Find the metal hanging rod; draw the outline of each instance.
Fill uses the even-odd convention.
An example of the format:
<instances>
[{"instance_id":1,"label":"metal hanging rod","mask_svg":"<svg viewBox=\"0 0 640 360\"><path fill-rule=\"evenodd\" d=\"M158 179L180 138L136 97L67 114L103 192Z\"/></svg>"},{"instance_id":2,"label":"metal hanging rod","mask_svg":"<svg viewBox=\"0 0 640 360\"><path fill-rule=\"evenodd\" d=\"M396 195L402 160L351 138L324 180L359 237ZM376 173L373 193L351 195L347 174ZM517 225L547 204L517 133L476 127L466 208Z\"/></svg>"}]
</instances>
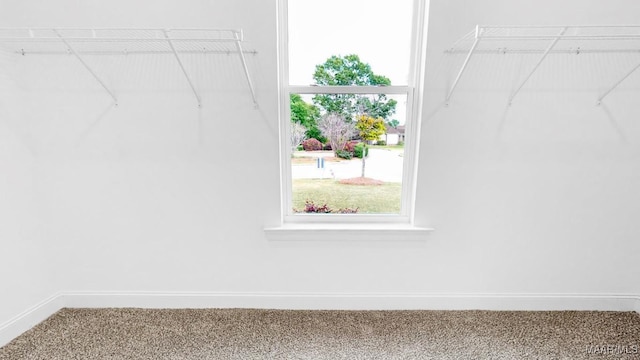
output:
<instances>
[{"instance_id":1,"label":"metal hanging rod","mask_svg":"<svg viewBox=\"0 0 640 360\"><path fill-rule=\"evenodd\" d=\"M509 105L540 66L546 57L550 54L610 53L640 53L640 25L630 25L538 26L476 26L475 30L458 39L445 53L453 54L458 53L467 53L465 59L446 96L445 105L448 105L453 94L473 55L478 54L504 54L508 53L531 54L542 54L535 65L516 89L509 97ZM551 41L545 49L510 48L509 41L517 41L520 48L530 41ZM633 73L640 68L640 63L632 69L598 98L598 104L618 86ZM494 44L499 41L501 46L491 49L487 49L480 46L486 44ZM615 43L615 48L600 46L598 41L608 44ZM589 44L588 48L582 49L580 45Z\"/></svg>"},{"instance_id":2,"label":"metal hanging rod","mask_svg":"<svg viewBox=\"0 0 640 360\"><path fill-rule=\"evenodd\" d=\"M621 48L605 49L592 49L572 48L570 49L554 49L549 52L551 54L595 54L618 53L640 53L640 48L636 49L625 49ZM500 48L488 49L476 49L473 54L540 54L545 52L545 49L528 49L504 48L498 47ZM446 53L455 54L468 53L468 50L449 49L444 52Z\"/></svg>"},{"instance_id":3,"label":"metal hanging rod","mask_svg":"<svg viewBox=\"0 0 640 360\"><path fill-rule=\"evenodd\" d=\"M557 37L561 40L636 40L640 39L640 34L631 34L609 35L564 35L559 37L552 35L482 35L482 34L477 37L486 40L555 40Z\"/></svg>"},{"instance_id":4,"label":"metal hanging rod","mask_svg":"<svg viewBox=\"0 0 640 360\"><path fill-rule=\"evenodd\" d=\"M481 28L506 29L560 29L565 27L570 28L631 28L635 28L640 29L640 25L636 24L605 24L595 25L578 24L574 25L477 25Z\"/></svg>"},{"instance_id":5,"label":"metal hanging rod","mask_svg":"<svg viewBox=\"0 0 640 360\"><path fill-rule=\"evenodd\" d=\"M199 28L178 28L174 29L168 28L0 28L0 39L55 39L55 33L59 33L69 39L101 39L128 40L138 38L144 40L149 40L153 39L162 40L164 31L187 34L192 36L178 38L176 39L195 40L200 40L207 39L217 41L243 41L243 31L239 29L221 29ZM205 34L210 37L204 37Z\"/></svg>"},{"instance_id":6,"label":"metal hanging rod","mask_svg":"<svg viewBox=\"0 0 640 360\"><path fill-rule=\"evenodd\" d=\"M87 38L85 37L65 37L66 40L76 42L89 42L93 43L106 42L163 42L163 40L154 38L124 37ZM24 38L6 37L0 37L0 42L55 42L59 41L59 38L43 37ZM233 42L232 40L222 39L192 38L177 38L172 40L176 42L198 42L205 43L228 42Z\"/></svg>"},{"instance_id":7,"label":"metal hanging rod","mask_svg":"<svg viewBox=\"0 0 640 360\"><path fill-rule=\"evenodd\" d=\"M169 50L166 51L162 50L132 50L124 49L119 51L115 51L111 50L107 51L77 51L78 54L83 55L141 55L164 54L173 54L173 52ZM204 49L202 50L178 50L179 53L184 54L228 55L237 54L237 51L211 50ZM52 51L30 50L19 50L14 52L15 54L26 55L68 55L69 51ZM253 50L245 50L242 52L246 55L257 55L257 51Z\"/></svg>"}]
</instances>

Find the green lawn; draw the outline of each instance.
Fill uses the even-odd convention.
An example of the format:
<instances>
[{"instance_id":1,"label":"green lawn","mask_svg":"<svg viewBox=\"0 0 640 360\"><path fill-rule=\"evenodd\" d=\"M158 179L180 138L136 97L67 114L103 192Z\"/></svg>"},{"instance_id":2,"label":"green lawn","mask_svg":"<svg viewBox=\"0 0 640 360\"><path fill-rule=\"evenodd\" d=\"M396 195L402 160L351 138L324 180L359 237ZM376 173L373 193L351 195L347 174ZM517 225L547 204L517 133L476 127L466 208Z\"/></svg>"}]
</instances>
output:
<instances>
[{"instance_id":1,"label":"green lawn","mask_svg":"<svg viewBox=\"0 0 640 360\"><path fill-rule=\"evenodd\" d=\"M391 213L396 214L400 212L401 183L385 183L381 185L349 185L341 184L337 181L332 179L295 179L292 184L293 196L293 208L297 210L303 210L305 206L305 201L310 200L319 206L327 204L330 209L337 210L343 208L358 208L358 213L373 213L386 214Z\"/></svg>"}]
</instances>

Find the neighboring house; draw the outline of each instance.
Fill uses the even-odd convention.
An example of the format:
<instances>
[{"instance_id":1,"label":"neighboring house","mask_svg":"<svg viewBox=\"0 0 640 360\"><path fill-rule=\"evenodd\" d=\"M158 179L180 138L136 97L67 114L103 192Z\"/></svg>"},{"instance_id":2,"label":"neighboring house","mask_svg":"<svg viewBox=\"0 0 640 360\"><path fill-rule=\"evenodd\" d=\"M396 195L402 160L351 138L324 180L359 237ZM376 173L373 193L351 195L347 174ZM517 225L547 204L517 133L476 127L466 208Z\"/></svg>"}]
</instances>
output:
<instances>
[{"instance_id":1,"label":"neighboring house","mask_svg":"<svg viewBox=\"0 0 640 360\"><path fill-rule=\"evenodd\" d=\"M395 145L401 142L405 142L405 129L404 125L398 126L395 128L390 126L386 124L386 133L380 136L379 140L383 140L389 145Z\"/></svg>"}]
</instances>

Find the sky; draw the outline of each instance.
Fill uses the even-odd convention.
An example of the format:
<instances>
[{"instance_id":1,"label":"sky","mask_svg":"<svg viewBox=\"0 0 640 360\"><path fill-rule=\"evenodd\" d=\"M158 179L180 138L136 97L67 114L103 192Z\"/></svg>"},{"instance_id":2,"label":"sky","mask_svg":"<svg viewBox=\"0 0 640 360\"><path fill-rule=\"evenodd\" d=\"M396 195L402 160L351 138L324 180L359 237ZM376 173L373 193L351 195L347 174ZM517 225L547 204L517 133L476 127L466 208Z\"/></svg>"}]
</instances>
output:
<instances>
[{"instance_id":1,"label":"sky","mask_svg":"<svg viewBox=\"0 0 640 360\"><path fill-rule=\"evenodd\" d=\"M289 49L290 85L307 85L313 83L312 75L316 65L323 63L332 55L358 54L362 61L370 64L374 73L390 78L392 85L407 85L410 54L412 7L413 0L288 0L289 4Z\"/></svg>"}]
</instances>

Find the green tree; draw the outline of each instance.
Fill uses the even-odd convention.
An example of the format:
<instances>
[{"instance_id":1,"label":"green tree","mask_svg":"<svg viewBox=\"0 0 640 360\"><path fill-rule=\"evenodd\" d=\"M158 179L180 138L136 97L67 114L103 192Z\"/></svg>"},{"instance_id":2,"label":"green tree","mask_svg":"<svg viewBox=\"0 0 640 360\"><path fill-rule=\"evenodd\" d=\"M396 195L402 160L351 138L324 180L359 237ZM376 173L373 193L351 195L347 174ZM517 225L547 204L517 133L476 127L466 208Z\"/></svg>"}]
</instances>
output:
<instances>
[{"instance_id":1,"label":"green tree","mask_svg":"<svg viewBox=\"0 0 640 360\"><path fill-rule=\"evenodd\" d=\"M352 54L341 57L333 55L322 64L316 66L313 77L317 85L324 86L386 86L391 85L391 81L387 77L375 74L369 64L362 62L358 55ZM395 113L397 101L389 98L384 94L361 95L355 94L319 94L314 96L313 102L327 113L333 113L341 115L348 121L353 121L354 114L367 114L375 118L387 119Z\"/></svg>"},{"instance_id":2,"label":"green tree","mask_svg":"<svg viewBox=\"0 0 640 360\"><path fill-rule=\"evenodd\" d=\"M383 118L375 118L371 116L365 115L357 115L357 121L355 126L360 136L364 142L364 146L362 160L362 171L361 176L365 178L365 162L367 151L366 149L368 140L369 141L377 140L381 135L383 135L386 131Z\"/></svg>"},{"instance_id":3,"label":"green tree","mask_svg":"<svg viewBox=\"0 0 640 360\"><path fill-rule=\"evenodd\" d=\"M315 105L305 102L299 94L290 94L290 111L291 121L294 123L298 123L306 128L306 138L314 138L324 143L326 140L322 135L317 123L320 118L320 110Z\"/></svg>"},{"instance_id":4,"label":"green tree","mask_svg":"<svg viewBox=\"0 0 640 360\"><path fill-rule=\"evenodd\" d=\"M394 128L394 129L398 127L400 123L399 122L397 119L392 119L394 120L387 121L387 124L393 128Z\"/></svg>"}]
</instances>

